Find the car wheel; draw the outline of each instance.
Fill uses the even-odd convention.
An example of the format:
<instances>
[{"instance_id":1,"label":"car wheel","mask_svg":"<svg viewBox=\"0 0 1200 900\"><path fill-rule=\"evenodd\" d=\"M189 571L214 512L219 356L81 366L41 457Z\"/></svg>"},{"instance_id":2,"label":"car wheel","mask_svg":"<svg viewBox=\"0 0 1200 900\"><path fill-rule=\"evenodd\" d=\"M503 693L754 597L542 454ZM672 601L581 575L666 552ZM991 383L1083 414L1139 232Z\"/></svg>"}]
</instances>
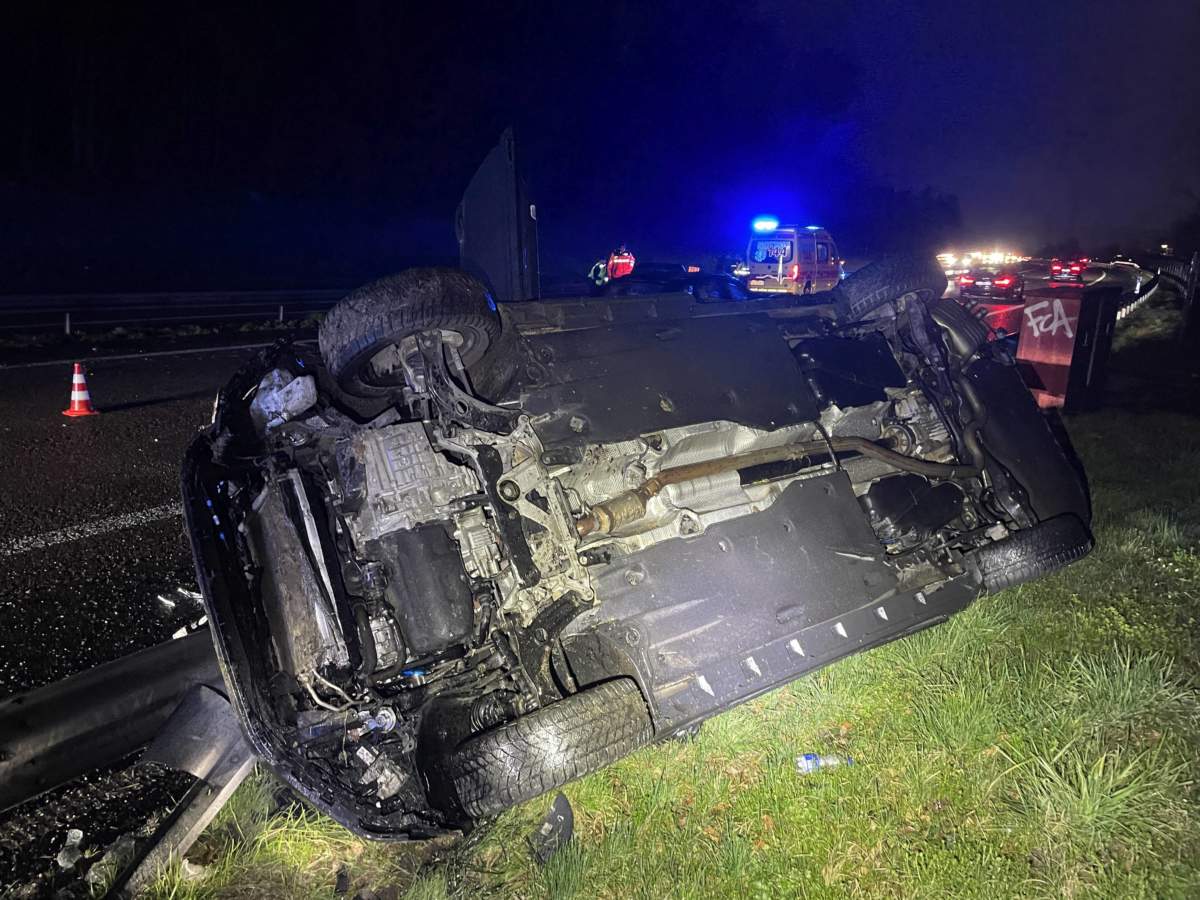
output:
<instances>
[{"instance_id":1,"label":"car wheel","mask_svg":"<svg viewBox=\"0 0 1200 900\"><path fill-rule=\"evenodd\" d=\"M909 293L916 293L928 299L938 299L945 293L947 286L946 274L935 258L920 256L894 256L883 258L865 266L846 278L832 292L836 317L840 323L845 324L860 320L876 309Z\"/></svg>"},{"instance_id":2,"label":"car wheel","mask_svg":"<svg viewBox=\"0 0 1200 900\"><path fill-rule=\"evenodd\" d=\"M415 268L364 285L337 303L321 323L318 336L321 354L332 375L345 392L364 397L385 396L404 387L403 356L416 350L405 341L421 331L440 330L446 342L456 347L473 380L487 363L488 351L501 336L501 324L494 300L481 282L463 272L447 268Z\"/></svg>"},{"instance_id":3,"label":"car wheel","mask_svg":"<svg viewBox=\"0 0 1200 900\"><path fill-rule=\"evenodd\" d=\"M650 742L653 734L650 716L637 684L626 677L593 686L467 740L452 755L447 766L463 812L473 820L491 816L606 766Z\"/></svg>"},{"instance_id":4,"label":"car wheel","mask_svg":"<svg viewBox=\"0 0 1200 900\"><path fill-rule=\"evenodd\" d=\"M1095 544L1089 528L1074 514L1063 514L1044 521L966 555L964 559L967 570L987 593L993 593L1052 573L1086 556Z\"/></svg>"}]
</instances>

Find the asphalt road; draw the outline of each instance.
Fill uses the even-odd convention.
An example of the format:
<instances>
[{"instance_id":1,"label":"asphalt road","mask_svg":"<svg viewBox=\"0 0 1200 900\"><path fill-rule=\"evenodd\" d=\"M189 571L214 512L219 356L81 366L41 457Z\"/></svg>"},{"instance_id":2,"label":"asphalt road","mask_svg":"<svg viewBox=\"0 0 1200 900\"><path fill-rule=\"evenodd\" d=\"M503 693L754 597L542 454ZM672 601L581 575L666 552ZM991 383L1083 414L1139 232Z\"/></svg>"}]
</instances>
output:
<instances>
[{"instance_id":1,"label":"asphalt road","mask_svg":"<svg viewBox=\"0 0 1200 900\"><path fill-rule=\"evenodd\" d=\"M172 608L156 598L180 586L195 589L192 561L179 513L178 470L183 451L195 432L209 420L214 393L251 350L224 351L95 362L89 366L88 385L100 416L72 419L61 416L70 392L70 364L0 370L0 627L0 695L36 687L165 639L196 613L182 602Z\"/></svg>"},{"instance_id":2,"label":"asphalt road","mask_svg":"<svg viewBox=\"0 0 1200 900\"><path fill-rule=\"evenodd\" d=\"M1138 276L1138 270L1129 267L1100 264L1087 267L1083 273L1083 284L1090 285L1105 282L1114 282L1120 284L1126 291L1132 291L1136 288L1135 280ZM1027 290L1042 287L1051 283L1048 265L1044 263L1035 263L1020 270ZM950 277L946 297L959 297L958 276ZM1141 272L1143 283L1151 277L1149 273Z\"/></svg>"}]
</instances>

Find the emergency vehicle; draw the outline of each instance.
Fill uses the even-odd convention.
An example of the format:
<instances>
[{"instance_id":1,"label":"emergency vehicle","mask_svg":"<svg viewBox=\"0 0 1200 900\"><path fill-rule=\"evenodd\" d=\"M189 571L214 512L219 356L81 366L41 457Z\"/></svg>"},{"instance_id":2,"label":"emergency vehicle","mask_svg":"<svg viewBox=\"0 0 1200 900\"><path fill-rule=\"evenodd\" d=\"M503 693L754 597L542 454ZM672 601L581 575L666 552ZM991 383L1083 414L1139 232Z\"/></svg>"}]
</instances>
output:
<instances>
[{"instance_id":1,"label":"emergency vehicle","mask_svg":"<svg viewBox=\"0 0 1200 900\"><path fill-rule=\"evenodd\" d=\"M772 219L757 219L754 223L754 233L746 252L747 284L749 290L757 292L806 294L833 289L845 276L836 246L829 232L818 226L780 225Z\"/></svg>"}]
</instances>

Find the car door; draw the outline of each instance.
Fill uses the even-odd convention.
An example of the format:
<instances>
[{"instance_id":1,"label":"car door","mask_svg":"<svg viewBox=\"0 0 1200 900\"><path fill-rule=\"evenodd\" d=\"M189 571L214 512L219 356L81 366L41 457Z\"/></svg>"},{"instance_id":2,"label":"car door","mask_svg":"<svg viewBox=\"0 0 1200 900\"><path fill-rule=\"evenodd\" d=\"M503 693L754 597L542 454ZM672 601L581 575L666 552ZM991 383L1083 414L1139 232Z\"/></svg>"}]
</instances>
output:
<instances>
[{"instance_id":1,"label":"car door","mask_svg":"<svg viewBox=\"0 0 1200 900\"><path fill-rule=\"evenodd\" d=\"M797 262L792 272L792 278L797 284L797 290L803 293L810 293L819 289L816 285L815 278L816 273L815 262L815 242L812 234L806 231L797 234L796 243L796 258Z\"/></svg>"},{"instance_id":2,"label":"car door","mask_svg":"<svg viewBox=\"0 0 1200 900\"><path fill-rule=\"evenodd\" d=\"M838 284L838 260L836 248L831 240L826 237L818 237L816 241L814 274L813 278L814 290L822 291L831 289Z\"/></svg>"}]
</instances>

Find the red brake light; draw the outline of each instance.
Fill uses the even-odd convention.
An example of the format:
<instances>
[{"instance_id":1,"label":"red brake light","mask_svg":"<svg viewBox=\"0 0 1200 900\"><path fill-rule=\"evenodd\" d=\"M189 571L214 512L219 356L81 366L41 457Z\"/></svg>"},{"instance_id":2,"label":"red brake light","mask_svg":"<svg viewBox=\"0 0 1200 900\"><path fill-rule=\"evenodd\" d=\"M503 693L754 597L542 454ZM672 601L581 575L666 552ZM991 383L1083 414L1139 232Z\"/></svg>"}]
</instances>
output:
<instances>
[{"instance_id":1,"label":"red brake light","mask_svg":"<svg viewBox=\"0 0 1200 900\"><path fill-rule=\"evenodd\" d=\"M1008 287L1013 283L1013 279L1007 275L994 280L993 285L1000 287Z\"/></svg>"},{"instance_id":2,"label":"red brake light","mask_svg":"<svg viewBox=\"0 0 1200 900\"><path fill-rule=\"evenodd\" d=\"M1082 270L1082 266L1078 264L1074 264L1070 266L1070 271L1074 274L1079 274Z\"/></svg>"},{"instance_id":3,"label":"red brake light","mask_svg":"<svg viewBox=\"0 0 1200 900\"><path fill-rule=\"evenodd\" d=\"M960 276L959 281L960 286L969 286L974 284L975 280L972 276L967 275L963 274L965 275Z\"/></svg>"},{"instance_id":4,"label":"red brake light","mask_svg":"<svg viewBox=\"0 0 1200 900\"><path fill-rule=\"evenodd\" d=\"M1051 268L1051 272L1060 272L1062 269L1062 265L1059 263L1052 263Z\"/></svg>"},{"instance_id":5,"label":"red brake light","mask_svg":"<svg viewBox=\"0 0 1200 900\"><path fill-rule=\"evenodd\" d=\"M790 278L794 281L798 281L799 277L799 267L798 263L793 263L791 267L790 274Z\"/></svg>"}]
</instances>

